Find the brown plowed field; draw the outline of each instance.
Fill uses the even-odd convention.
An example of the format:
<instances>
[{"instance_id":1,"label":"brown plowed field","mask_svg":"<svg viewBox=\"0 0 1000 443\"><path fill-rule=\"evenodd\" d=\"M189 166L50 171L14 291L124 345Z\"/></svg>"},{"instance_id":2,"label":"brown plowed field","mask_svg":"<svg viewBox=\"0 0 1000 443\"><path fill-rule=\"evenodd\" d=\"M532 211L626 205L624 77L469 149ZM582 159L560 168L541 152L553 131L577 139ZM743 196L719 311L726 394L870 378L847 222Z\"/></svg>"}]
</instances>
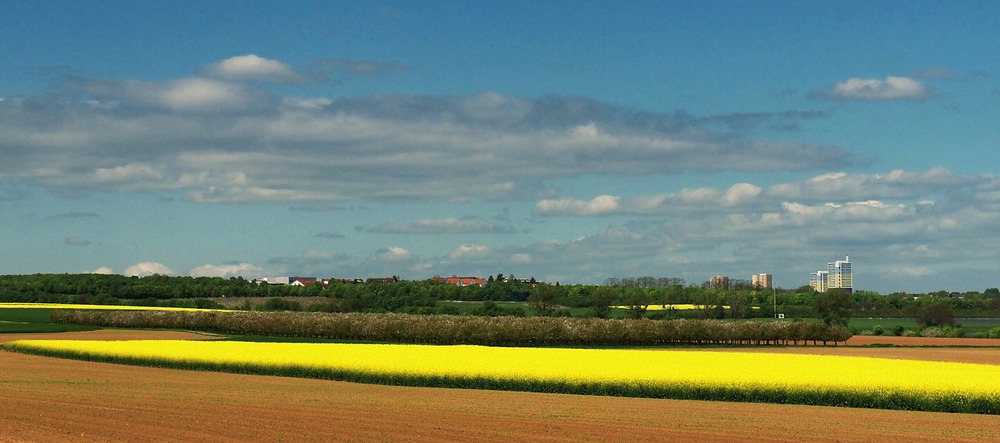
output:
<instances>
[{"instance_id":1,"label":"brown plowed field","mask_svg":"<svg viewBox=\"0 0 1000 443\"><path fill-rule=\"evenodd\" d=\"M854 336L847 341L848 346L892 345L899 346L959 346L982 347L989 346L1000 347L1000 339L972 338L919 337L877 336Z\"/></svg>"},{"instance_id":2,"label":"brown plowed field","mask_svg":"<svg viewBox=\"0 0 1000 443\"><path fill-rule=\"evenodd\" d=\"M646 441L996 441L1000 436L1000 416L993 416L758 404L621 398L468 390L380 386L328 381L160 369L85 362L0 352L0 442L119 441L422 441ZM175 333L140 332L141 338L180 338ZM100 331L86 335L119 338L132 331ZM0 341L13 339L0 334Z\"/></svg>"}]
</instances>

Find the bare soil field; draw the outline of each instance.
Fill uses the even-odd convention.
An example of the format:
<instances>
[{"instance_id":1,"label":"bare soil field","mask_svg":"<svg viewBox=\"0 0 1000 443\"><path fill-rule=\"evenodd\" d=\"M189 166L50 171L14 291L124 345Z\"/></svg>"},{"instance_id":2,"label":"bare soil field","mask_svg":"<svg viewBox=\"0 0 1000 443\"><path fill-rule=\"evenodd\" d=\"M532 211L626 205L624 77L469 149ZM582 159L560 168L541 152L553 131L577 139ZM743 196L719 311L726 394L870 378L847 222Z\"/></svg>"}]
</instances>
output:
<instances>
[{"instance_id":1,"label":"bare soil field","mask_svg":"<svg viewBox=\"0 0 1000 443\"><path fill-rule=\"evenodd\" d=\"M44 340L53 339L76 340L152 340L156 339L169 340L210 340L220 338L215 335L204 333L177 331L131 330L115 330L107 329L102 330L50 333L18 333L0 334L0 344L10 341L24 339L35 339Z\"/></svg>"},{"instance_id":2,"label":"bare soil field","mask_svg":"<svg viewBox=\"0 0 1000 443\"><path fill-rule=\"evenodd\" d=\"M831 346L756 347L712 348L708 350L779 353L813 354L889 358L987 364L1000 365L1000 339L948 338L854 336L847 341L847 346ZM871 345L887 345L886 347Z\"/></svg>"},{"instance_id":3,"label":"bare soil field","mask_svg":"<svg viewBox=\"0 0 1000 443\"><path fill-rule=\"evenodd\" d=\"M934 337L910 337L888 336L864 336L856 335L847 341L847 346L893 345L896 346L958 346L981 347L1000 347L1000 339L976 338L956 338Z\"/></svg>"},{"instance_id":4,"label":"bare soil field","mask_svg":"<svg viewBox=\"0 0 1000 443\"><path fill-rule=\"evenodd\" d=\"M135 367L49 358L0 351L0 442L121 441L397 441L437 442L444 441L743 441L783 442L816 441L919 441L984 442L1000 439L1000 416L993 416L741 403L663 400L368 385L329 381ZM178 338L189 333L158 331L92 331L84 333L24 334L36 339L48 335L61 338ZM881 352L897 348L853 348ZM0 341L13 339L7 334Z\"/></svg>"}]
</instances>

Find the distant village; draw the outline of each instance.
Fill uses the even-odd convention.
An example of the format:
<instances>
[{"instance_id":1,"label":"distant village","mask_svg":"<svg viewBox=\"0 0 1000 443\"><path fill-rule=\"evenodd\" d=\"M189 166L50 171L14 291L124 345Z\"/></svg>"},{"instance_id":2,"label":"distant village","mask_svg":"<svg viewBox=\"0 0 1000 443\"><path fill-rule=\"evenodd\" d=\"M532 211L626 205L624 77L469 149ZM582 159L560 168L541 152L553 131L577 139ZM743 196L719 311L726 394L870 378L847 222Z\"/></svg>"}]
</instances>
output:
<instances>
[{"instance_id":1,"label":"distant village","mask_svg":"<svg viewBox=\"0 0 1000 443\"><path fill-rule=\"evenodd\" d=\"M826 269L810 273L808 285L818 292L826 292L830 289L841 289L853 292L853 280L851 264L848 256L844 259L828 263ZM306 286L318 284L325 288L332 284L395 283L400 281L399 276L366 278L324 278L293 276L279 276L253 279L254 283L261 285ZM750 280L733 279L725 275L714 275L702 285L709 289L724 291L734 289L752 289L759 290L774 289L773 276L769 273L759 273L751 276ZM478 286L483 287L498 280L507 283L514 282L525 283L534 285L540 283L535 278L523 279L498 274L497 278L490 276L486 279L479 277L454 275L450 277L435 276L428 279L437 283L461 286Z\"/></svg>"},{"instance_id":2,"label":"distant village","mask_svg":"<svg viewBox=\"0 0 1000 443\"><path fill-rule=\"evenodd\" d=\"M331 278L324 279L312 277L284 276L254 279L253 282L257 284L298 286L307 286L315 284L321 285L325 288L332 284L391 283L400 282L399 276L370 278L366 279L357 278L353 279ZM435 276L429 279L437 283L461 286L477 286L484 287L489 283L496 282L495 278L491 276L487 279L480 277L466 277L454 275L450 277ZM533 285L539 283L533 277L529 279L519 279L512 276L504 277L500 274L500 280L506 283L514 282L527 283Z\"/></svg>"}]
</instances>

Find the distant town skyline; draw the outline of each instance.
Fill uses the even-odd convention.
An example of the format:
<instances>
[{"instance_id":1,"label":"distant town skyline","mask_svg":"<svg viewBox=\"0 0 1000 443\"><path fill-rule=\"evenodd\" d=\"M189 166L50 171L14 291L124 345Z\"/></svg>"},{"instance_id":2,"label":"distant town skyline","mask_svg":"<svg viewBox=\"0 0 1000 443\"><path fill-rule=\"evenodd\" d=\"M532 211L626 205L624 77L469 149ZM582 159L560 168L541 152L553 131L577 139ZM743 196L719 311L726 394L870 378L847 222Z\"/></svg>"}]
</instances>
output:
<instances>
[{"instance_id":1,"label":"distant town skyline","mask_svg":"<svg viewBox=\"0 0 1000 443\"><path fill-rule=\"evenodd\" d=\"M128 275L259 276L278 275L352 276L523 275L550 282L599 284L609 277L670 276L699 284L718 274L746 280L756 273L770 273L775 286L797 288L826 263L848 255L856 265L853 289L883 292L979 291L1000 285L1000 181L997 176L1000 123L1000 2L893 1L783 2L764 1L338 2L85 1L1 2L9 22L0 31L0 274L102 272Z\"/></svg>"}]
</instances>

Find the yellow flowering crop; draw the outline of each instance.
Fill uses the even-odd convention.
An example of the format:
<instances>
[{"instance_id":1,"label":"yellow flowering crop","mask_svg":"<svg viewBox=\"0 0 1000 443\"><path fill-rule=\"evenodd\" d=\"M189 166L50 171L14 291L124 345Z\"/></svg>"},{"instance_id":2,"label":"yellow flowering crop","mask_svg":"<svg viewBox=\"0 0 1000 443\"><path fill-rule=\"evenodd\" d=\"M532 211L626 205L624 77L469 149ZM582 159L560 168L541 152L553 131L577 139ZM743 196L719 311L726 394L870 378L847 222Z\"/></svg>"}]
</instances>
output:
<instances>
[{"instance_id":1,"label":"yellow flowering crop","mask_svg":"<svg viewBox=\"0 0 1000 443\"><path fill-rule=\"evenodd\" d=\"M220 309L211 309L176 307L127 306L123 305L101 305L79 304L39 303L0 303L0 309L8 308L11 309L62 309L85 310L120 310L143 311L157 310L162 311L187 311L191 312L198 311L229 311Z\"/></svg>"},{"instance_id":2,"label":"yellow flowering crop","mask_svg":"<svg viewBox=\"0 0 1000 443\"><path fill-rule=\"evenodd\" d=\"M671 310L686 310L709 309L713 308L716 305L677 304L651 304L646 306L647 311ZM620 306L611 306L612 308L623 309L630 309L630 306L618 305ZM723 309L730 309L729 305L723 305ZM753 306L752 309L760 309L760 306Z\"/></svg>"},{"instance_id":3,"label":"yellow flowering crop","mask_svg":"<svg viewBox=\"0 0 1000 443\"><path fill-rule=\"evenodd\" d=\"M64 341L22 340L4 345L11 350L107 361L187 368L304 376L381 383L541 391L595 394L814 404L987 413L1000 413L1000 366L991 365L833 356L672 350L532 348L462 346L158 341Z\"/></svg>"}]
</instances>

